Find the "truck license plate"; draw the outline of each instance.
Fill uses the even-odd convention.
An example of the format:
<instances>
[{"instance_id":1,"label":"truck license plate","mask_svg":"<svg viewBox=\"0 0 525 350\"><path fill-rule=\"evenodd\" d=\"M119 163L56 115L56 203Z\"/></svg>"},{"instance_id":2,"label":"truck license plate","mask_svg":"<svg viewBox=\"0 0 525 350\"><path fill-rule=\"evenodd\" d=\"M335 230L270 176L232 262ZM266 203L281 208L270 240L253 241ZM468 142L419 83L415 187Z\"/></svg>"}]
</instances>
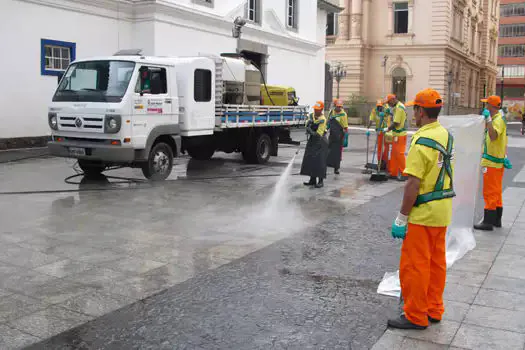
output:
<instances>
[{"instance_id":1,"label":"truck license plate","mask_svg":"<svg viewBox=\"0 0 525 350\"><path fill-rule=\"evenodd\" d=\"M69 147L69 153L70 155L75 157L76 156L85 156L86 154L85 148L71 147Z\"/></svg>"}]
</instances>

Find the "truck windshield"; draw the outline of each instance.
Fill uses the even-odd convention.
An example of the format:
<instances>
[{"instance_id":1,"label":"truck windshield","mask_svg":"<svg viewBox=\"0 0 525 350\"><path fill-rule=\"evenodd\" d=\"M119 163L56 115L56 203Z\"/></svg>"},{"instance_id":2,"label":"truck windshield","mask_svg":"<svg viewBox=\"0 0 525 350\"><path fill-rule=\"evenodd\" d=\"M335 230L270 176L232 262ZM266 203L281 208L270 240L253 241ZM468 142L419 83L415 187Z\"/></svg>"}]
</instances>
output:
<instances>
[{"instance_id":1,"label":"truck windshield","mask_svg":"<svg viewBox=\"0 0 525 350\"><path fill-rule=\"evenodd\" d=\"M59 86L53 98L54 102L82 101L87 102L120 102L127 89L135 67L135 62L119 61L90 61L86 62L73 63L68 69L61 81Z\"/></svg>"}]
</instances>

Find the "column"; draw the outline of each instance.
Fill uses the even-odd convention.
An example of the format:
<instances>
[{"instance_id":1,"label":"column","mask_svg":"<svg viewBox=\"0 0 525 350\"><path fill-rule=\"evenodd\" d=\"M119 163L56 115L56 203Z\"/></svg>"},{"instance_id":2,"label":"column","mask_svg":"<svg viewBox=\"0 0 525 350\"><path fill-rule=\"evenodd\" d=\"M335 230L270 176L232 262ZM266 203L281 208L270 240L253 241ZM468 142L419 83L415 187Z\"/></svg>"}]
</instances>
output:
<instances>
[{"instance_id":1,"label":"column","mask_svg":"<svg viewBox=\"0 0 525 350\"><path fill-rule=\"evenodd\" d=\"M351 39L354 40L361 40L361 35L362 13L362 1L364 0L352 0L351 11Z\"/></svg>"},{"instance_id":2,"label":"column","mask_svg":"<svg viewBox=\"0 0 525 350\"><path fill-rule=\"evenodd\" d=\"M413 33L413 19L414 9L414 5L412 0L410 0L408 3L408 33L411 34ZM393 18L393 15L392 16Z\"/></svg>"},{"instance_id":3,"label":"column","mask_svg":"<svg viewBox=\"0 0 525 350\"><path fill-rule=\"evenodd\" d=\"M392 36L394 32L394 28L393 17L394 19L393 5L392 1L389 1L388 4L388 35L391 36Z\"/></svg>"},{"instance_id":4,"label":"column","mask_svg":"<svg viewBox=\"0 0 525 350\"><path fill-rule=\"evenodd\" d=\"M371 0L363 0L363 4L362 29L362 38L364 43L368 43L369 30L370 24L370 4Z\"/></svg>"}]
</instances>

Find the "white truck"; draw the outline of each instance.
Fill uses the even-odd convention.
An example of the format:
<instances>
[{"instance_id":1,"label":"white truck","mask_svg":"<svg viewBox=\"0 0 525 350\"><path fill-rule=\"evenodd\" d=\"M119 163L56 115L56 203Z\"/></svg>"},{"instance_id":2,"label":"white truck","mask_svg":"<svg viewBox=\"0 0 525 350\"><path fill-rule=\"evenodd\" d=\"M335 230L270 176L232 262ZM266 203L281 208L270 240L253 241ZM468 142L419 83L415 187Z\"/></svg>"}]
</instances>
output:
<instances>
[{"instance_id":1,"label":"white truck","mask_svg":"<svg viewBox=\"0 0 525 350\"><path fill-rule=\"evenodd\" d=\"M187 152L192 158L203 160L211 158L215 151L232 152L241 152L246 161L261 164L267 162L270 156L277 156L279 139L289 138L289 129L294 126L304 125L308 110L306 106L260 106L261 72L241 57L206 56L194 57L144 57L139 51L125 50L112 56L77 60L70 65L60 81L48 111L48 122L52 132L52 138L48 145L51 154L60 157L76 158L80 167L86 176L98 175L109 166L128 166L141 168L145 177L152 180L164 180L170 175L174 157Z\"/></svg>"}]
</instances>

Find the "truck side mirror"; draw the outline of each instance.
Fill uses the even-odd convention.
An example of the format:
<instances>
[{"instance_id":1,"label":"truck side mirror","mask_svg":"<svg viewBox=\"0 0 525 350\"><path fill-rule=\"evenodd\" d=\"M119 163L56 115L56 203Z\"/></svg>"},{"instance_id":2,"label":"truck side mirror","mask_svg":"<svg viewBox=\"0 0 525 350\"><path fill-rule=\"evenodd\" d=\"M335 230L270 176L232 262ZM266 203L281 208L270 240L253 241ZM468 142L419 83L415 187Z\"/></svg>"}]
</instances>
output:
<instances>
[{"instance_id":1,"label":"truck side mirror","mask_svg":"<svg viewBox=\"0 0 525 350\"><path fill-rule=\"evenodd\" d=\"M142 96L145 92L149 92L151 88L151 72L148 67L147 67L142 66L139 70L140 78L140 95Z\"/></svg>"},{"instance_id":2,"label":"truck side mirror","mask_svg":"<svg viewBox=\"0 0 525 350\"><path fill-rule=\"evenodd\" d=\"M59 72L57 76L57 84L59 84L64 74L64 72Z\"/></svg>"}]
</instances>

